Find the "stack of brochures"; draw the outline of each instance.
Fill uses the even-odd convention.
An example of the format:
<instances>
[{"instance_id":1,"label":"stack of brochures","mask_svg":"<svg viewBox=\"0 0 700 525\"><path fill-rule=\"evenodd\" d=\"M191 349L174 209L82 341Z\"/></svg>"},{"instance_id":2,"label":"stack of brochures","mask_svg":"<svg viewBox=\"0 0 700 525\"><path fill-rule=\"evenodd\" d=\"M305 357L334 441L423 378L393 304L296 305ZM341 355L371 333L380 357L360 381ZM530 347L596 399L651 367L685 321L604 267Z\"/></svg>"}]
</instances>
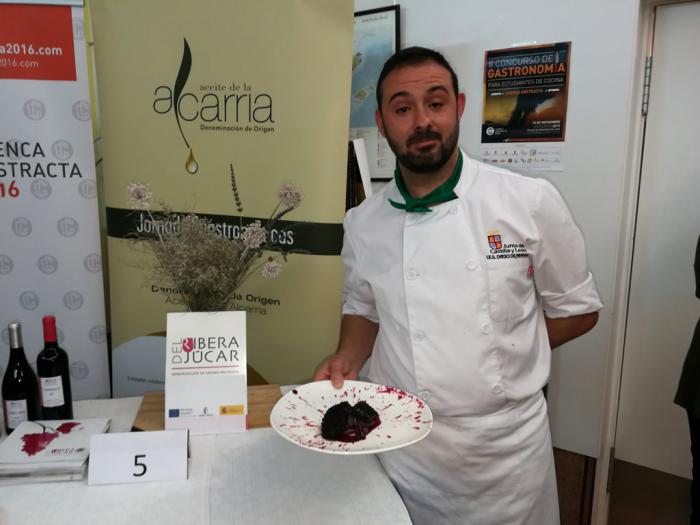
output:
<instances>
[{"instance_id":1,"label":"stack of brochures","mask_svg":"<svg viewBox=\"0 0 700 525\"><path fill-rule=\"evenodd\" d=\"M95 419L28 421L22 422L0 445L0 485L22 483L31 483L53 481L79 480L85 477L89 454L91 435L107 432L110 424L110 418L95 418Z\"/></svg>"}]
</instances>

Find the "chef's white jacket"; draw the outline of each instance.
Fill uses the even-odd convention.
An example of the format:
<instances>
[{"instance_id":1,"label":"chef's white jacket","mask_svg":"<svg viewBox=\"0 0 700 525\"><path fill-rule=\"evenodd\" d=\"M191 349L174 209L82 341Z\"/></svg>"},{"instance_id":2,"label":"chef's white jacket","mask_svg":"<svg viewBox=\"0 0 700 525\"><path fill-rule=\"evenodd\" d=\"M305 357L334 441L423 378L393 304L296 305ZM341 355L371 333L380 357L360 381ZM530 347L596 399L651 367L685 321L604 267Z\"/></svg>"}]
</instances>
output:
<instances>
[{"instance_id":1,"label":"chef's white jacket","mask_svg":"<svg viewBox=\"0 0 700 525\"><path fill-rule=\"evenodd\" d=\"M431 458L435 472L424 474L421 459L430 455L429 447L463 446L461 457L479 455L487 438L465 432L450 435L447 427L484 421L484 416L531 410L550 374L550 351L544 315L554 319L596 311L603 307L587 264L583 237L562 197L547 180L526 177L467 158L463 152L463 169L455 191L458 198L432 207L429 213L409 213L391 206L388 201L405 202L393 181L346 215L342 257L345 267L343 314L360 315L380 324L369 367L369 380L405 389L427 401L435 417L434 430L424 443L391 454L389 473L401 491L400 478L410 471L424 479L423 491L450 489L444 478L473 478L474 472L456 467L454 454L444 451ZM472 506L476 497L488 501L488 494L466 488L459 497L470 501L456 504L448 523L507 523L495 517L492 521L462 519L461 513L479 514ZM533 439L550 443L544 400L536 416L524 418L546 428ZM403 491L410 491L408 478L402 492L415 521L424 521ZM489 454L485 465L497 463L498 455ZM402 454L415 460L398 461ZM552 484L553 470L544 483ZM530 455L535 465L543 459ZM423 518L435 517L432 509ZM544 453L551 459L551 447ZM525 419L512 428L525 425ZM517 505L510 511L521 512Z\"/></svg>"}]
</instances>

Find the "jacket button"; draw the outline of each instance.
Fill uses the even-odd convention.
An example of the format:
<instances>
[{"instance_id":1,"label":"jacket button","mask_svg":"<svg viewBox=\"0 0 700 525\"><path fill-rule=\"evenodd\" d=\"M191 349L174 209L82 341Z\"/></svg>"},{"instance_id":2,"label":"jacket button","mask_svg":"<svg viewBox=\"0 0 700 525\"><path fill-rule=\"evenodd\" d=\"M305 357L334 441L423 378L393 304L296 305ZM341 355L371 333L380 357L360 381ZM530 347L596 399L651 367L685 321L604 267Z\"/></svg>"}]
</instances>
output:
<instances>
[{"instance_id":1,"label":"jacket button","mask_svg":"<svg viewBox=\"0 0 700 525\"><path fill-rule=\"evenodd\" d=\"M485 323L481 325L481 332L484 334L489 334L491 331L491 326L489 323Z\"/></svg>"},{"instance_id":2,"label":"jacket button","mask_svg":"<svg viewBox=\"0 0 700 525\"><path fill-rule=\"evenodd\" d=\"M499 384L492 386L492 392L494 395L498 395L502 393L503 391L503 387Z\"/></svg>"},{"instance_id":3,"label":"jacket button","mask_svg":"<svg viewBox=\"0 0 700 525\"><path fill-rule=\"evenodd\" d=\"M473 271L477 268L477 264L472 260L469 260L467 264L467 268L471 271Z\"/></svg>"},{"instance_id":4,"label":"jacket button","mask_svg":"<svg viewBox=\"0 0 700 525\"><path fill-rule=\"evenodd\" d=\"M426 336L424 332L422 331L418 331L416 332L415 332L413 337L414 341L419 342L424 340Z\"/></svg>"},{"instance_id":5,"label":"jacket button","mask_svg":"<svg viewBox=\"0 0 700 525\"><path fill-rule=\"evenodd\" d=\"M408 270L406 273L406 278L409 280L415 280L419 275L419 273L417 271L413 270Z\"/></svg>"}]
</instances>

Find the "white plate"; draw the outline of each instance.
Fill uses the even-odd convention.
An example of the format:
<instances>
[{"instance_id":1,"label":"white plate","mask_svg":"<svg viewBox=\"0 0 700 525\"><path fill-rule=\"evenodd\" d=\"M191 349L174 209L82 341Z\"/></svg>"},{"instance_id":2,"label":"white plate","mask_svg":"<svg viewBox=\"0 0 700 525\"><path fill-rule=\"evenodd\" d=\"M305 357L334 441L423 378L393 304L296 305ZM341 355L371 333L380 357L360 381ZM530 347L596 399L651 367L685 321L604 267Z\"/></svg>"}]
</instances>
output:
<instances>
[{"instance_id":1,"label":"white plate","mask_svg":"<svg viewBox=\"0 0 700 525\"><path fill-rule=\"evenodd\" d=\"M341 389L335 389L329 381L320 381L302 385L290 391L274 405L270 418L271 426L284 438L296 444L309 449L325 453L349 455L383 452L400 448L416 443L426 437L432 428L433 417L430 409L424 401L411 394L395 388L366 382L346 380ZM352 405L364 400L378 412L381 423L367 435L366 439L351 443L327 440L321 436L321 424L323 416L329 407L346 400Z\"/></svg>"}]
</instances>

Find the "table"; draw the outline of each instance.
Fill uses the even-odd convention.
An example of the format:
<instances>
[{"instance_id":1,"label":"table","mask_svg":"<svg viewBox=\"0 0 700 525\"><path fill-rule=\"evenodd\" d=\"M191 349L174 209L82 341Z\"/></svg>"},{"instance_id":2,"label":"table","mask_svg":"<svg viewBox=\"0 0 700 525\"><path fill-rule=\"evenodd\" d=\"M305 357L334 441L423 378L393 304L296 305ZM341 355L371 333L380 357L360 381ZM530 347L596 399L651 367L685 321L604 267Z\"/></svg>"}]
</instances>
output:
<instances>
[{"instance_id":1,"label":"table","mask_svg":"<svg viewBox=\"0 0 700 525\"><path fill-rule=\"evenodd\" d=\"M306 450L280 438L271 428L250 430L245 433L191 436L191 460L188 480L180 482L159 482L124 485L88 486L86 481L33 484L0 487L0 525L37 525L41 524L100 525L122 524L215 525L247 524L260 525L331 525L360 524L364 525L411 524L410 519L401 499L375 456L336 456ZM111 433L129 431L141 402L141 397L80 401L74 403L75 418L112 417Z\"/></svg>"}]
</instances>

